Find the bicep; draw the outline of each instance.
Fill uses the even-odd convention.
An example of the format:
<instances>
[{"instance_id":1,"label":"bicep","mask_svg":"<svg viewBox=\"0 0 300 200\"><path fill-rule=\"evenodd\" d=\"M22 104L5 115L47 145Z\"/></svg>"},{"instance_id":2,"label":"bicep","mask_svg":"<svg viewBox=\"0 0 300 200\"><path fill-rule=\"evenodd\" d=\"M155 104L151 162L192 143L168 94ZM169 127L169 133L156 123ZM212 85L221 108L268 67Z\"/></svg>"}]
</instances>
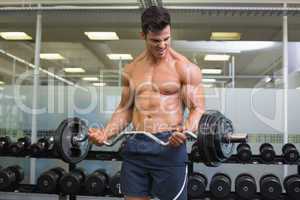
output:
<instances>
[{"instance_id":1,"label":"bicep","mask_svg":"<svg viewBox=\"0 0 300 200\"><path fill-rule=\"evenodd\" d=\"M182 95L183 101L188 108L191 109L204 109L204 91L202 83L202 76L200 68L196 66L193 66L186 69L186 71L185 76L183 80L182 91Z\"/></svg>"},{"instance_id":2,"label":"bicep","mask_svg":"<svg viewBox=\"0 0 300 200\"><path fill-rule=\"evenodd\" d=\"M134 92L131 81L130 77L128 72L124 71L122 74L122 87L121 98L119 106L121 108L125 108L127 109L132 108L133 104L134 96Z\"/></svg>"},{"instance_id":3,"label":"bicep","mask_svg":"<svg viewBox=\"0 0 300 200\"><path fill-rule=\"evenodd\" d=\"M132 108L133 104L134 97L133 92L130 88L129 86L123 86L121 96L120 105L119 103L119 108L128 109Z\"/></svg>"}]
</instances>

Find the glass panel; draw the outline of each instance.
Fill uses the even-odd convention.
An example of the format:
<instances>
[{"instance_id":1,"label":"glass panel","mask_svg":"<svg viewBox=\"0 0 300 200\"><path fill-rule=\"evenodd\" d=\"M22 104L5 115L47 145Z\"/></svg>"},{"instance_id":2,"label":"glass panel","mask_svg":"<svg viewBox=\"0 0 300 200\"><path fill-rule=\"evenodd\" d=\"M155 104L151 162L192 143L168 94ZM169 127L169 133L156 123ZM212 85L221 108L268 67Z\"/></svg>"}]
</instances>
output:
<instances>
[{"instance_id":1,"label":"glass panel","mask_svg":"<svg viewBox=\"0 0 300 200\"><path fill-rule=\"evenodd\" d=\"M299 58L300 52L300 42L299 23L300 17L298 13L294 13L288 16L288 38L289 42L288 43L288 69L289 73L288 78L288 84L289 88L288 93L288 122L289 142L295 143L299 150L300 144L299 146L300 140L300 127L298 118L300 110L299 106L300 96L300 56ZM299 8L300 6L299 4L291 6Z\"/></svg>"},{"instance_id":2,"label":"glass panel","mask_svg":"<svg viewBox=\"0 0 300 200\"><path fill-rule=\"evenodd\" d=\"M30 138L31 134L32 116L31 108L32 108L32 94L33 77L34 59L35 37L35 13L25 13L1 12L0 35L0 114L0 137L9 136L12 142L16 142L17 140L26 136ZM20 165L23 169L25 173L24 183L29 181L29 160L24 158L2 157L1 162L2 167L14 165Z\"/></svg>"}]
</instances>

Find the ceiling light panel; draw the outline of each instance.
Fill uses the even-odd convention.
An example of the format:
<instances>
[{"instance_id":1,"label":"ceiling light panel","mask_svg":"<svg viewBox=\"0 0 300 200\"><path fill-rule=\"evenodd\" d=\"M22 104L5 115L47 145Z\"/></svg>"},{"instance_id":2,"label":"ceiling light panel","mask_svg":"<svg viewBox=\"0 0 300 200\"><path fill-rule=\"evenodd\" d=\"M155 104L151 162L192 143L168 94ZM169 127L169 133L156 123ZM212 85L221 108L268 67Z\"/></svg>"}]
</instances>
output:
<instances>
[{"instance_id":1,"label":"ceiling light panel","mask_svg":"<svg viewBox=\"0 0 300 200\"><path fill-rule=\"evenodd\" d=\"M116 32L84 32L85 35L91 40L119 40L119 38Z\"/></svg>"},{"instance_id":2,"label":"ceiling light panel","mask_svg":"<svg viewBox=\"0 0 300 200\"><path fill-rule=\"evenodd\" d=\"M214 54L207 54L206 56L205 54L204 60L207 61L228 61L230 59L230 55L226 55Z\"/></svg>"},{"instance_id":3,"label":"ceiling light panel","mask_svg":"<svg viewBox=\"0 0 300 200\"><path fill-rule=\"evenodd\" d=\"M86 71L82 68L64 68L64 71L68 73L83 73Z\"/></svg>"},{"instance_id":4,"label":"ceiling light panel","mask_svg":"<svg viewBox=\"0 0 300 200\"><path fill-rule=\"evenodd\" d=\"M203 87L206 88L211 88L215 85L213 84L203 84Z\"/></svg>"},{"instance_id":5,"label":"ceiling light panel","mask_svg":"<svg viewBox=\"0 0 300 200\"><path fill-rule=\"evenodd\" d=\"M101 82L99 83L93 83L94 86L102 87L106 85L106 83Z\"/></svg>"},{"instance_id":6,"label":"ceiling light panel","mask_svg":"<svg viewBox=\"0 0 300 200\"><path fill-rule=\"evenodd\" d=\"M210 39L213 40L222 40L220 41L228 40L226 41L231 40L240 40L241 38L241 34L237 32L212 32L211 35Z\"/></svg>"},{"instance_id":7,"label":"ceiling light panel","mask_svg":"<svg viewBox=\"0 0 300 200\"><path fill-rule=\"evenodd\" d=\"M32 37L27 34L28 33L22 32L0 32L0 35L3 39L8 40L32 40Z\"/></svg>"},{"instance_id":8,"label":"ceiling light panel","mask_svg":"<svg viewBox=\"0 0 300 200\"><path fill-rule=\"evenodd\" d=\"M82 80L87 81L98 81L99 80L98 77L83 77Z\"/></svg>"},{"instance_id":9,"label":"ceiling light panel","mask_svg":"<svg viewBox=\"0 0 300 200\"><path fill-rule=\"evenodd\" d=\"M216 81L216 79L202 79L202 82L207 83L215 83Z\"/></svg>"},{"instance_id":10,"label":"ceiling light panel","mask_svg":"<svg viewBox=\"0 0 300 200\"><path fill-rule=\"evenodd\" d=\"M41 53L40 56L41 59L50 60L60 60L65 59L61 54L57 53Z\"/></svg>"},{"instance_id":11,"label":"ceiling light panel","mask_svg":"<svg viewBox=\"0 0 300 200\"><path fill-rule=\"evenodd\" d=\"M221 74L222 72L222 70L220 69L203 69L201 70L203 74Z\"/></svg>"},{"instance_id":12,"label":"ceiling light panel","mask_svg":"<svg viewBox=\"0 0 300 200\"><path fill-rule=\"evenodd\" d=\"M124 60L132 60L133 58L131 54L107 54L108 58L112 60L121 60L119 59Z\"/></svg>"}]
</instances>

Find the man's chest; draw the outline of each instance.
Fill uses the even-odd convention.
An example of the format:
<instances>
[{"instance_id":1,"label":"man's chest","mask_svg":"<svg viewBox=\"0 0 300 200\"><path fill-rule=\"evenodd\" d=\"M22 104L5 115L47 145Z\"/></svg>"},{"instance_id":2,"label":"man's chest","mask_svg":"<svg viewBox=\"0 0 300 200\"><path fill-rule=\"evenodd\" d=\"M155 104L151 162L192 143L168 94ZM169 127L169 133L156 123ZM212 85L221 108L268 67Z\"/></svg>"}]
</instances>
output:
<instances>
[{"instance_id":1,"label":"man's chest","mask_svg":"<svg viewBox=\"0 0 300 200\"><path fill-rule=\"evenodd\" d=\"M174 68L166 66L160 67L150 67L142 66L144 67L137 68L131 75L131 83L137 95L146 92L158 92L164 95L169 95L174 94L179 92L181 86L180 81L180 77L176 70Z\"/></svg>"}]
</instances>

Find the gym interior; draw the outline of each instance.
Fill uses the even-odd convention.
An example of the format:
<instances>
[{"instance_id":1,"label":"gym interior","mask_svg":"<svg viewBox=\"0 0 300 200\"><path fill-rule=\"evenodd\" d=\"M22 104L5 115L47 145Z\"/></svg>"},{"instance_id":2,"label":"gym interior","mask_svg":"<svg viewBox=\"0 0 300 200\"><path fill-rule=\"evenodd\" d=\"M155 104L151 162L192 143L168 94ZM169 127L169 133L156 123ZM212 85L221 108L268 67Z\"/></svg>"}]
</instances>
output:
<instances>
[{"instance_id":1,"label":"gym interior","mask_svg":"<svg viewBox=\"0 0 300 200\"><path fill-rule=\"evenodd\" d=\"M162 6L168 9L172 18L172 47L202 69L206 110L217 110L229 119L233 133L247 133L247 143L234 144L225 142L214 134L214 150L229 154L222 158L215 151L213 155L199 156L201 152L195 143L198 138L190 138L187 142L187 149L189 156L188 199L261 199L294 200L300 199L300 125L299 121L300 105L300 2L296 0L237 0L183 0L72 0L13 0L0 2L0 110L0 200L65 200L123 199L119 179L122 160L118 153L123 139L110 146L100 146L90 145L86 140L79 148L79 159L77 154L69 158L65 148L71 140L58 138L60 125L67 119L74 118L82 120L86 127L105 127L119 103L122 89L121 77L124 66L132 61L144 48L144 42L140 35L141 30L140 17L143 10L151 6ZM61 184L64 176L69 178L66 182ZM184 116L188 116L187 109Z\"/></svg>"}]
</instances>

